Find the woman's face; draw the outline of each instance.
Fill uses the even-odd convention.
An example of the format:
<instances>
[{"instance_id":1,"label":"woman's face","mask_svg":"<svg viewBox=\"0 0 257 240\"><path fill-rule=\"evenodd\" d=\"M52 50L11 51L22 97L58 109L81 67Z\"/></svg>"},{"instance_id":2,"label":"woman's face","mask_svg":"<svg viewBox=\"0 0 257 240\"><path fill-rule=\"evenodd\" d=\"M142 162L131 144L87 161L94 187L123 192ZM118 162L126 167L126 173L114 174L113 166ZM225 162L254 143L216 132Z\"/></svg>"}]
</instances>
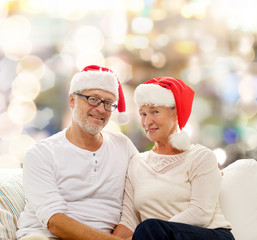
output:
<instances>
[{"instance_id":1,"label":"woman's face","mask_svg":"<svg viewBox=\"0 0 257 240\"><path fill-rule=\"evenodd\" d=\"M168 141L170 135L176 131L177 125L177 117L176 108L174 107L167 107L161 106L155 107L151 105L144 105L139 108L139 112L141 120L141 124L148 139L153 142L164 142Z\"/></svg>"}]
</instances>

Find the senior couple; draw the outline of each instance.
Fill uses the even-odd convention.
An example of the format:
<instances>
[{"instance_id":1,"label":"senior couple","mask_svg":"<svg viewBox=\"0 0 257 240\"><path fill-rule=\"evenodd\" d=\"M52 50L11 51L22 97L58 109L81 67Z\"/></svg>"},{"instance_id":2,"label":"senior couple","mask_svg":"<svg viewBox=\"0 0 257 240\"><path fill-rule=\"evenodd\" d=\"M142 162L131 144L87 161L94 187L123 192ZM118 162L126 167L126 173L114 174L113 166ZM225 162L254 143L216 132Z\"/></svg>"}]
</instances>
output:
<instances>
[{"instance_id":1,"label":"senior couple","mask_svg":"<svg viewBox=\"0 0 257 240\"><path fill-rule=\"evenodd\" d=\"M50 137L40 141L33 145L27 152L24 159L23 180L26 197L26 206L19 219L18 224L17 238L21 240L35 239L92 240L117 240L121 239L150 240L234 240L230 223L226 221L220 209L218 200L222 177L214 154L210 149L198 144L191 144L188 136L183 130L190 116L194 94L193 90L181 80L170 77L157 77L143 83L136 88L134 95L134 99L138 107L142 127L148 139L154 143L152 150L140 154L127 136L119 132L112 132L103 130L113 111L118 110L118 117L121 122L125 120L125 102L121 84L113 71L104 67L92 65L86 67L72 78L69 93L69 103L72 113L72 118L70 126Z\"/></svg>"}]
</instances>

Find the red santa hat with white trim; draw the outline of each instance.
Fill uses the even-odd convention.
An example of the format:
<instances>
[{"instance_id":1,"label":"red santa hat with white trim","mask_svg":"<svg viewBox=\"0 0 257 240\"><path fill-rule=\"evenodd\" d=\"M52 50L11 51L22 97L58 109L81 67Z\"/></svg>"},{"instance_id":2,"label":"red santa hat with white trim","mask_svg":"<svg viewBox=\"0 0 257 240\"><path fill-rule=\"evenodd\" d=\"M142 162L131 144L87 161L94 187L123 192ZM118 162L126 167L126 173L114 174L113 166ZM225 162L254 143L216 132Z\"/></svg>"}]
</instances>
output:
<instances>
[{"instance_id":1,"label":"red santa hat with white trim","mask_svg":"<svg viewBox=\"0 0 257 240\"><path fill-rule=\"evenodd\" d=\"M171 142L172 146L180 150L185 150L189 148L190 144L190 139L188 134L184 131L182 131L186 124L190 116L191 112L194 95L194 91L187 85L182 81L178 79L170 77L158 77L145 82L141 84L135 89L134 98L135 101L138 106L148 105L169 107L176 106L178 120L178 124L180 131L179 133L175 133L171 135L169 141Z\"/></svg>"},{"instance_id":2,"label":"red santa hat with white trim","mask_svg":"<svg viewBox=\"0 0 257 240\"><path fill-rule=\"evenodd\" d=\"M128 117L125 111L126 111L125 100L123 92L122 87L118 78L111 69L106 68L95 65L89 65L84 68L81 72L76 73L73 77L71 81L70 87L69 94L72 94L78 91L82 91L88 89L99 89L107 91L115 95L115 99L117 102L117 108L119 113L118 116L118 122L121 124L126 124L128 121Z\"/></svg>"}]
</instances>

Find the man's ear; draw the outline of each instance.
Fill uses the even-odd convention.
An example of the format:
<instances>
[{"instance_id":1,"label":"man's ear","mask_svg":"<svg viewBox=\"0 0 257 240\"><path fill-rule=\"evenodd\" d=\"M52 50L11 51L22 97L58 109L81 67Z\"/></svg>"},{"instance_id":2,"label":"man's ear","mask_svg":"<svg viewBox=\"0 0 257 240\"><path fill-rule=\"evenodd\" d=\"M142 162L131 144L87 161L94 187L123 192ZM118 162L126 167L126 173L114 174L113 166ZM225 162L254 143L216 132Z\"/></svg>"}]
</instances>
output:
<instances>
[{"instance_id":1,"label":"man's ear","mask_svg":"<svg viewBox=\"0 0 257 240\"><path fill-rule=\"evenodd\" d=\"M75 98L74 94L70 94L69 97L69 105L71 109L73 109L75 105Z\"/></svg>"}]
</instances>

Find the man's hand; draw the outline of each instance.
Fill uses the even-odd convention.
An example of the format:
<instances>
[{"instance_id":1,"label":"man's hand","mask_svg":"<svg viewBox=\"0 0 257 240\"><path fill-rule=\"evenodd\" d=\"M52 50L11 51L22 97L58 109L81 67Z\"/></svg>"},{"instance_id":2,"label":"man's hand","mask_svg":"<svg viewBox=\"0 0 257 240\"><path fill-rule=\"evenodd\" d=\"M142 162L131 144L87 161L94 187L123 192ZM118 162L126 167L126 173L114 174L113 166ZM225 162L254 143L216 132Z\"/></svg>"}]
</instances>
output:
<instances>
[{"instance_id":1,"label":"man's hand","mask_svg":"<svg viewBox=\"0 0 257 240\"><path fill-rule=\"evenodd\" d=\"M88 226L69 217L64 214L58 213L52 216L49 220L48 225L49 231L54 235L62 239L63 240L124 240L124 239L116 236L98 231ZM126 239L130 240L131 238Z\"/></svg>"}]
</instances>

